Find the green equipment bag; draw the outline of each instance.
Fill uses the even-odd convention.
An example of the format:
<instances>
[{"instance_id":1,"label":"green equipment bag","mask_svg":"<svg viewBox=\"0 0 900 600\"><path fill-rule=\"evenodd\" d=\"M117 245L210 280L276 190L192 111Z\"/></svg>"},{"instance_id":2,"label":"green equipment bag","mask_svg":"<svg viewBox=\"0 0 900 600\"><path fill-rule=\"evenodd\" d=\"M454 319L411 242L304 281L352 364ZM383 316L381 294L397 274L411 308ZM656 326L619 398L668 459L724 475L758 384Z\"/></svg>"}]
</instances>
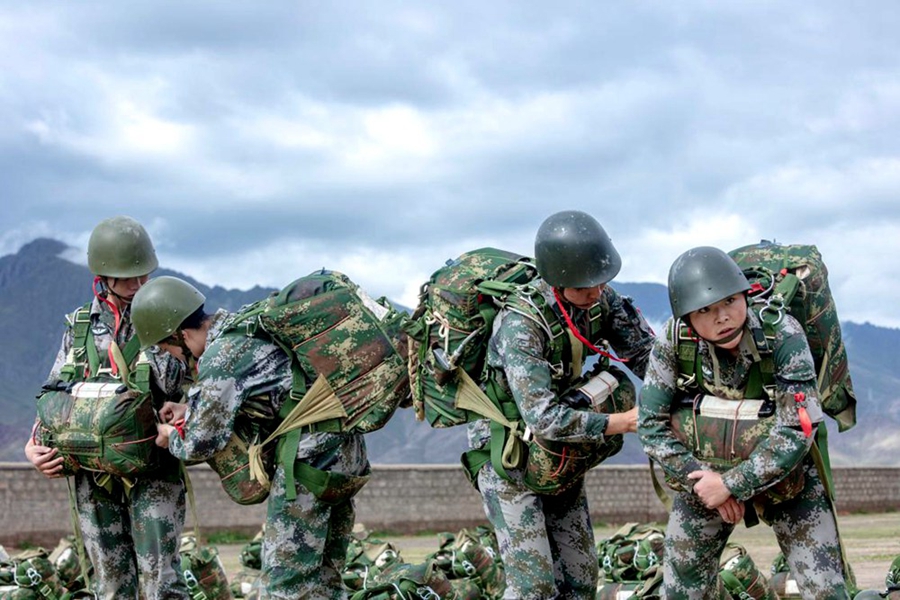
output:
<instances>
[{"instance_id":1,"label":"green equipment bag","mask_svg":"<svg viewBox=\"0 0 900 600\"><path fill-rule=\"evenodd\" d=\"M732 598L743 600L779 600L766 578L760 571L743 546L733 543L728 543L720 558L720 565L719 578L724 588Z\"/></svg>"},{"instance_id":2,"label":"green equipment bag","mask_svg":"<svg viewBox=\"0 0 900 600\"><path fill-rule=\"evenodd\" d=\"M447 532L438 535L440 541L439 550L427 557L445 572L457 589L457 594L463 597L467 597L469 585L456 584L461 580L466 580L480 591L476 598L496 599L502 597L506 587L503 566L498 554L489 545L485 545L478 533L463 529L455 535Z\"/></svg>"},{"instance_id":3,"label":"green equipment bag","mask_svg":"<svg viewBox=\"0 0 900 600\"><path fill-rule=\"evenodd\" d=\"M365 589L378 579L379 574L391 565L403 562L399 550L392 544L379 539L366 536L363 540L352 536L348 545L344 570L342 574L343 584L350 590L356 591Z\"/></svg>"},{"instance_id":4,"label":"green equipment bag","mask_svg":"<svg viewBox=\"0 0 900 600\"><path fill-rule=\"evenodd\" d=\"M263 542L265 534L265 526L258 532L252 540L243 547L240 554L240 563L248 569L261 570L262 566L261 555Z\"/></svg>"},{"instance_id":5,"label":"green equipment bag","mask_svg":"<svg viewBox=\"0 0 900 600\"><path fill-rule=\"evenodd\" d=\"M601 572L600 579L609 582L639 582L652 577L655 573L657 566L661 564L664 554L665 529L653 524L641 524L633 522L624 525L611 536L598 542L597 549Z\"/></svg>"},{"instance_id":6,"label":"green equipment bag","mask_svg":"<svg viewBox=\"0 0 900 600\"><path fill-rule=\"evenodd\" d=\"M460 406L459 399L470 385L481 380L487 344L494 319L500 308L494 300L506 297L519 286L526 284L537 277L537 271L530 259L513 253L492 248L482 248L463 254L436 271L420 290L419 305L406 329L412 339L410 350L410 368L413 403L417 418L436 428L452 427L485 417Z\"/></svg>"},{"instance_id":7,"label":"green equipment bag","mask_svg":"<svg viewBox=\"0 0 900 600\"><path fill-rule=\"evenodd\" d=\"M246 599L257 596L261 586L260 577L261 571L256 569L243 568L232 577L229 587L232 595L235 599Z\"/></svg>"},{"instance_id":8,"label":"green equipment bag","mask_svg":"<svg viewBox=\"0 0 900 600\"><path fill-rule=\"evenodd\" d=\"M836 420L840 431L848 430L856 424L856 398L850 377L848 357L842 339L840 324L829 285L827 269L815 245L782 245L764 240L759 243L732 250L729 254L743 270L751 284L750 301L776 313L784 308L804 326L817 371L819 393L824 412Z\"/></svg>"},{"instance_id":9,"label":"green equipment bag","mask_svg":"<svg viewBox=\"0 0 900 600\"><path fill-rule=\"evenodd\" d=\"M158 450L155 444L157 419L149 389L150 364L143 360L137 364L130 383L102 375L82 382L58 382L44 387L37 403L37 416L40 426L36 433L43 444L55 448L64 459L63 474L69 476L81 469L103 472L122 477L132 477L154 469L158 463Z\"/></svg>"},{"instance_id":10,"label":"green equipment bag","mask_svg":"<svg viewBox=\"0 0 900 600\"><path fill-rule=\"evenodd\" d=\"M58 579L55 568L48 558L48 553L42 548L24 551L0 563L0 600L63 600L67 592Z\"/></svg>"},{"instance_id":11,"label":"green equipment bag","mask_svg":"<svg viewBox=\"0 0 900 600\"><path fill-rule=\"evenodd\" d=\"M211 546L201 546L195 536L190 534L186 534L181 537L180 554L180 563L182 574L192 600L232 600L232 595L224 568L218 555L217 549Z\"/></svg>"},{"instance_id":12,"label":"green equipment bag","mask_svg":"<svg viewBox=\"0 0 900 600\"><path fill-rule=\"evenodd\" d=\"M441 569L431 559L419 564L393 563L377 575L373 584L356 592L351 596L349 600L457 600L457 596L449 580Z\"/></svg>"},{"instance_id":13,"label":"green equipment bag","mask_svg":"<svg viewBox=\"0 0 900 600\"><path fill-rule=\"evenodd\" d=\"M306 425L320 430L368 433L382 428L409 394L405 336L401 328L408 316L393 308L385 298L374 300L344 274L323 269L294 281L279 292L241 312L229 327L243 329L247 335L263 335L278 344L292 359L293 377L291 399L300 406L299 411ZM320 380L323 388L319 397L310 397L307 381Z\"/></svg>"},{"instance_id":14,"label":"green equipment bag","mask_svg":"<svg viewBox=\"0 0 900 600\"><path fill-rule=\"evenodd\" d=\"M662 591L663 574L661 566L654 566L646 572L646 578L640 581L624 582L615 582L600 580L597 587L596 600L624 600L628 599L657 600L663 600Z\"/></svg>"},{"instance_id":15,"label":"green equipment bag","mask_svg":"<svg viewBox=\"0 0 900 600\"><path fill-rule=\"evenodd\" d=\"M770 571L770 584L773 590L781 600L801 600L802 596L798 584L791 574L789 566L783 553L779 553L773 561Z\"/></svg>"},{"instance_id":16,"label":"green equipment bag","mask_svg":"<svg viewBox=\"0 0 900 600\"><path fill-rule=\"evenodd\" d=\"M267 398L263 399L250 398L241 407L235 419L233 433L226 446L207 461L211 468L218 474L223 489L232 501L242 505L259 504L267 499L270 487L267 483L275 473L275 446L271 445L260 448L259 461L268 479L253 476L250 466L250 448L261 444L274 429L277 423L277 418Z\"/></svg>"}]
</instances>

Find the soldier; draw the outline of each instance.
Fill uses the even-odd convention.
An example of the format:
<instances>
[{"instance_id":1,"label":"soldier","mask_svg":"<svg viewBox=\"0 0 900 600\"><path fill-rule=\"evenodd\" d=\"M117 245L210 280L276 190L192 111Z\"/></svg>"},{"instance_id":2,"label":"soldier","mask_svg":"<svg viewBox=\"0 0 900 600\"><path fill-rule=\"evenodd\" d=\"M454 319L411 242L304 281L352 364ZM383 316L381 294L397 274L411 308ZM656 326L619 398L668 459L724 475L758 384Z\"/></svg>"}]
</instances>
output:
<instances>
[{"instance_id":1,"label":"soldier","mask_svg":"<svg viewBox=\"0 0 900 600\"><path fill-rule=\"evenodd\" d=\"M161 452L161 463L155 471L125 482L108 474L81 470L74 475L77 510L84 543L95 572L98 597L108 599L138 598L139 588L146 600L189 598L185 584L180 578L179 540L185 517L185 488L179 462ZM88 243L88 265L94 276L94 301L70 315L59 352L48 378L48 383L59 381L64 367L73 364L76 353L91 354L88 344L94 344L100 367L117 374L118 366L112 357L120 351L128 355L128 343L134 336L130 310L132 299L158 264L152 243L145 229L132 218L120 216L101 221L94 229ZM162 407L164 399L180 399L184 368L175 358L150 352L149 356L155 404ZM55 449L41 444L37 422L25 449L26 456L39 471L50 478L61 477L63 459ZM92 373L80 372L75 380L87 378ZM77 340L83 340L84 348L75 348Z\"/></svg>"},{"instance_id":2,"label":"soldier","mask_svg":"<svg viewBox=\"0 0 900 600\"><path fill-rule=\"evenodd\" d=\"M682 254L670 268L668 283L673 316L654 345L639 405L639 433L645 452L663 467L670 486L676 490L665 539L664 596L671 599L728 598L717 581L719 557L737 521L756 513L771 525L805 598L848 599L835 516L810 452L813 426L823 419L816 388L816 374L807 340L800 324L787 313L764 319L747 304L748 281L734 260L717 248L699 247Z\"/></svg>"},{"instance_id":3,"label":"soldier","mask_svg":"<svg viewBox=\"0 0 900 600\"><path fill-rule=\"evenodd\" d=\"M603 228L591 215L578 211L564 211L548 217L537 231L534 254L540 278L509 299L496 318L487 353L488 375L486 392L502 405L512 400L527 429L528 457L525 466L506 468L486 455L505 440L498 439L496 426L489 421L478 421L469 426L470 451L463 457L471 472L477 474L477 487L483 497L485 511L496 532L506 575L505 599L594 598L598 574L598 562L583 481L586 470L621 448L622 434L636 431L635 390L623 371L609 367L608 343L636 375L643 376L652 344L652 330L631 302L606 284L620 271L621 259ZM592 384L582 391L569 390L581 377L581 363L577 355L600 354ZM592 406L611 388L616 408Z\"/></svg>"},{"instance_id":4,"label":"soldier","mask_svg":"<svg viewBox=\"0 0 900 600\"><path fill-rule=\"evenodd\" d=\"M163 350L184 360L197 359L198 369L196 383L189 393L187 407L173 405L161 416L171 424L160 424L157 442L178 458L194 461L211 459L230 442L241 407L251 401L277 414L292 389L291 358L275 342L247 334L245 328L231 329L230 325L242 315L219 310L211 315L204 312L205 297L190 284L173 277L161 277L147 284L135 298L134 316L142 346L157 345ZM300 479L294 484L293 471L296 463L309 465L324 472L329 479L345 476L360 481L370 472L363 436L355 433L316 432L305 427L292 460L278 461L268 499L262 562L263 597L284 599L303 598L345 598L341 573L356 514L351 495L330 502L316 495Z\"/></svg>"}]
</instances>

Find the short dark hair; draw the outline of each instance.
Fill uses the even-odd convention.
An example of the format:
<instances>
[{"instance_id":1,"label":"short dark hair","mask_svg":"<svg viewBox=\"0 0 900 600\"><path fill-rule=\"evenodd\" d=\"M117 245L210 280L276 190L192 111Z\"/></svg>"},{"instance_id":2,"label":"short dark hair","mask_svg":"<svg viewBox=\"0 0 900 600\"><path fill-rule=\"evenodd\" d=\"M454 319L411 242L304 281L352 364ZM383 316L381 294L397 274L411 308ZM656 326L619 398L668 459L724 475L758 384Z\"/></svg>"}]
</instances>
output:
<instances>
[{"instance_id":1,"label":"short dark hair","mask_svg":"<svg viewBox=\"0 0 900 600\"><path fill-rule=\"evenodd\" d=\"M204 310L204 305L202 305L184 319L179 328L180 329L199 329L203 322L208 316Z\"/></svg>"}]
</instances>

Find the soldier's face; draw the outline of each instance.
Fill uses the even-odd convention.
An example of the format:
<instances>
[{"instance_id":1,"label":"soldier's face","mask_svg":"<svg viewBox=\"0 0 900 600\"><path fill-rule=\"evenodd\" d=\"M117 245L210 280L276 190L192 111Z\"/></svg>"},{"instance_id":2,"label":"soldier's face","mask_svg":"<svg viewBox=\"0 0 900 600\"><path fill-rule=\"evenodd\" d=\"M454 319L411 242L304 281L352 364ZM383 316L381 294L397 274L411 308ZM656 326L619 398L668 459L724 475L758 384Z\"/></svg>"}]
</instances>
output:
<instances>
[{"instance_id":1,"label":"soldier's face","mask_svg":"<svg viewBox=\"0 0 900 600\"><path fill-rule=\"evenodd\" d=\"M743 329L747 316L747 307L746 300L743 294L736 294L719 301L711 305L692 312L689 315L691 326L697 335L723 349L730 350L737 348L743 335Z\"/></svg>"},{"instance_id":2,"label":"soldier's face","mask_svg":"<svg viewBox=\"0 0 900 600\"><path fill-rule=\"evenodd\" d=\"M121 305L130 303L137 291L148 281L149 275L143 275L145 276L126 278L106 278L105 282L107 287L112 293L114 301L117 299Z\"/></svg>"},{"instance_id":3,"label":"soldier's face","mask_svg":"<svg viewBox=\"0 0 900 600\"><path fill-rule=\"evenodd\" d=\"M585 288L563 288L562 296L573 305L581 309L590 309L599 299L606 284L598 286Z\"/></svg>"}]
</instances>

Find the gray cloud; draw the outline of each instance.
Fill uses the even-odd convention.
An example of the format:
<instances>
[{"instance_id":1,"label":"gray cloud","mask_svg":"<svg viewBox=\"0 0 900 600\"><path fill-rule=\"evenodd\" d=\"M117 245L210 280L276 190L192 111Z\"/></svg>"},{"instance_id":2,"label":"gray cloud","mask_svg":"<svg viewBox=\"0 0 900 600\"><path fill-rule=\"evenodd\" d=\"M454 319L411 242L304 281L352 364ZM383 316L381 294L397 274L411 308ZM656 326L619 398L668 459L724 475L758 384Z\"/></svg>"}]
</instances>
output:
<instances>
[{"instance_id":1,"label":"gray cloud","mask_svg":"<svg viewBox=\"0 0 900 600\"><path fill-rule=\"evenodd\" d=\"M587 210L602 220L626 258L622 278L662 281L672 259L689 246L712 243L731 248L764 237L818 244L829 262L842 316L900 326L898 261L900 169L900 42L900 8L889 2L808 4L683 2L569 3L562 6L536 2L378 3L118 3L114 2L0 5L0 173L3 183L1 252L11 251L34 235L51 235L79 244L99 218L125 212L149 224L162 255L190 274L230 285L279 284L322 263L347 265L387 293L410 296L413 282L472 244L494 244L529 253L534 230L545 216L566 207Z\"/></svg>"}]
</instances>

